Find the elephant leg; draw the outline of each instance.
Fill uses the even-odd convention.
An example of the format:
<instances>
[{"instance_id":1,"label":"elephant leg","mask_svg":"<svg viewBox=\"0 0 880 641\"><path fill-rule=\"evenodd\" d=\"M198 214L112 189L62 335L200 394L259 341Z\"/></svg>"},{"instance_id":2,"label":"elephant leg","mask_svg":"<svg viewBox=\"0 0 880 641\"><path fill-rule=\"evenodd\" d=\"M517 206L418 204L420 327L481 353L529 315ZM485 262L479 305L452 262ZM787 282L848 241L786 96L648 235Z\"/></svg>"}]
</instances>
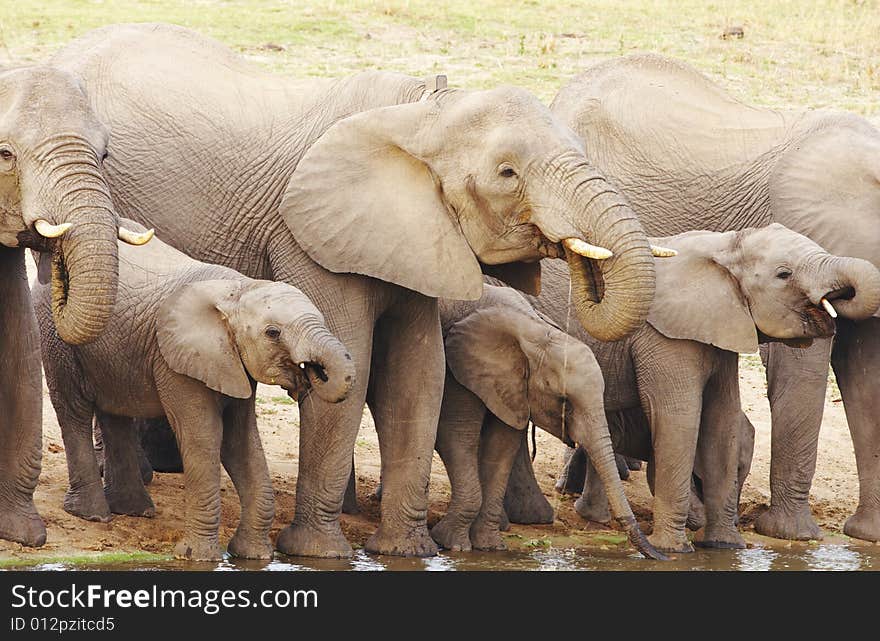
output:
<instances>
[{"instance_id":1,"label":"elephant leg","mask_svg":"<svg viewBox=\"0 0 880 641\"><path fill-rule=\"evenodd\" d=\"M104 448L105 463L104 470L104 493L111 511L116 514L122 514L134 516L153 517L155 513L155 507L144 485L140 470L138 452L138 435L136 421L130 418L110 415L98 412L96 418L96 426L100 426Z\"/></svg>"},{"instance_id":2,"label":"elephant leg","mask_svg":"<svg viewBox=\"0 0 880 641\"><path fill-rule=\"evenodd\" d=\"M357 490L354 458L352 458L351 466L351 470L346 488L341 510L343 514L355 515L360 512L357 501Z\"/></svg>"},{"instance_id":3,"label":"elephant leg","mask_svg":"<svg viewBox=\"0 0 880 641\"><path fill-rule=\"evenodd\" d=\"M470 529L482 506L482 492L479 475L480 434L486 411L482 401L447 373L437 434L436 448L441 457L449 477L452 495L446 514L435 524L430 533L435 542L445 549L455 551L471 551Z\"/></svg>"},{"instance_id":4,"label":"elephant leg","mask_svg":"<svg viewBox=\"0 0 880 641\"><path fill-rule=\"evenodd\" d=\"M707 384L704 393L697 455L702 473L700 478L705 509L706 527L696 544L702 547L743 549L746 545L735 524L739 499L738 467L740 452L739 437L741 429L741 406L738 382L738 356L730 352L720 352L718 368Z\"/></svg>"},{"instance_id":5,"label":"elephant leg","mask_svg":"<svg viewBox=\"0 0 880 641\"><path fill-rule=\"evenodd\" d=\"M229 404L223 415L223 435L220 455L222 463L230 477L238 493L241 509L240 523L228 545L228 551L233 556L252 559L271 559L274 549L269 538L269 532L274 516L274 492L256 421L254 397L243 400L237 400Z\"/></svg>"},{"instance_id":6,"label":"elephant leg","mask_svg":"<svg viewBox=\"0 0 880 641\"><path fill-rule=\"evenodd\" d=\"M706 519L705 508L701 494L696 485L696 478L692 475L689 510L686 524L687 530L696 531L706 526Z\"/></svg>"},{"instance_id":7,"label":"elephant leg","mask_svg":"<svg viewBox=\"0 0 880 641\"><path fill-rule=\"evenodd\" d=\"M575 494L579 493L583 490L586 477L587 454L581 447L569 447L566 456L566 460L555 485L555 489L561 493L566 494Z\"/></svg>"},{"instance_id":8,"label":"elephant leg","mask_svg":"<svg viewBox=\"0 0 880 641\"><path fill-rule=\"evenodd\" d=\"M378 324L370 383L370 405L379 438L383 492L381 507L382 518L379 527L366 543L365 549L370 552L403 556L433 556L438 549L427 528L428 486L444 385L445 363L437 300L409 293L382 317Z\"/></svg>"},{"instance_id":9,"label":"elephant leg","mask_svg":"<svg viewBox=\"0 0 880 641\"><path fill-rule=\"evenodd\" d=\"M859 502L856 512L848 518L844 526L844 533L851 537L872 541L880 541L880 392L877 377L880 372L880 319L873 318L857 323L847 322L839 324L839 331L833 354L833 364L852 437L859 479Z\"/></svg>"},{"instance_id":10,"label":"elephant leg","mask_svg":"<svg viewBox=\"0 0 880 641\"><path fill-rule=\"evenodd\" d=\"M46 542L46 528L34 505L33 495L41 468L42 446L42 384L41 380L39 334L32 306L24 264L24 251L2 247L0 251L0 362L4 368L3 383L0 387L0 491L0 538L37 548Z\"/></svg>"},{"instance_id":11,"label":"elephant leg","mask_svg":"<svg viewBox=\"0 0 880 641\"><path fill-rule=\"evenodd\" d=\"M222 559L222 551L219 544L219 532L221 505L220 490L221 445L223 437L221 398L198 381L177 375L171 375L157 386L161 402L179 443L184 468L185 526L184 538L175 546L175 557L188 560L210 561Z\"/></svg>"},{"instance_id":12,"label":"elephant leg","mask_svg":"<svg viewBox=\"0 0 880 641\"><path fill-rule=\"evenodd\" d=\"M585 470L585 481L581 495L575 503L575 510L584 520L600 523L609 523L612 517L606 492L597 471L587 455Z\"/></svg>"},{"instance_id":13,"label":"elephant leg","mask_svg":"<svg viewBox=\"0 0 880 641\"><path fill-rule=\"evenodd\" d=\"M504 509L508 521L520 524L551 524L554 520L554 510L540 488L536 480L529 453L528 438L527 430L523 430L520 437L520 446L513 464L504 500ZM504 530L504 519L502 519L502 530Z\"/></svg>"},{"instance_id":14,"label":"elephant leg","mask_svg":"<svg viewBox=\"0 0 880 641\"><path fill-rule=\"evenodd\" d=\"M737 504L741 502L742 491L746 480L750 471L754 449L755 429L754 427L744 412L740 412L739 454L737 474L738 495ZM739 524L739 514L737 511L736 523Z\"/></svg>"},{"instance_id":15,"label":"elephant leg","mask_svg":"<svg viewBox=\"0 0 880 641\"><path fill-rule=\"evenodd\" d=\"M280 532L276 540L276 549L284 554L328 558L346 558L352 556L352 549L342 532L339 519L346 487L350 477L355 443L363 414L367 385L370 375L369 369L373 332L372 313L368 307L354 309L346 308L344 315L327 315L327 322L330 330L348 349L356 365L355 380L346 400L332 405L310 392L300 403L299 473L297 479L296 507L293 522ZM366 295L356 291L350 294L350 301L360 300ZM346 323L341 322L341 318L357 319Z\"/></svg>"},{"instance_id":16,"label":"elephant leg","mask_svg":"<svg viewBox=\"0 0 880 641\"><path fill-rule=\"evenodd\" d=\"M471 527L470 536L473 548L481 550L506 550L506 545L501 537L500 528L504 497L513 463L519 449L521 441L521 433L491 414L487 414L481 437L479 468L480 483L482 487L482 504L479 514Z\"/></svg>"},{"instance_id":17,"label":"elephant leg","mask_svg":"<svg viewBox=\"0 0 880 641\"><path fill-rule=\"evenodd\" d=\"M767 368L768 388L772 419L770 484L771 496L771 508L755 521L755 530L761 534L781 539L812 540L822 539L822 533L812 516L809 505L809 493L816 465L819 431L823 413L832 339L816 339L811 347L803 349L792 348L776 342L761 346L761 355Z\"/></svg>"}]
</instances>

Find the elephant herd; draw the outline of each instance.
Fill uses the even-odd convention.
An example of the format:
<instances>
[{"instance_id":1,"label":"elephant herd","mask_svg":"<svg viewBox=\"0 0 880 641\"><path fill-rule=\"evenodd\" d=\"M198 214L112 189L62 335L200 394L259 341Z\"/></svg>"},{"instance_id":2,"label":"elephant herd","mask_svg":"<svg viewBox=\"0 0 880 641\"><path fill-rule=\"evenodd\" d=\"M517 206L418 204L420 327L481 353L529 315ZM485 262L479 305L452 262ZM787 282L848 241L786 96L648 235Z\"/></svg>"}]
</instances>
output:
<instances>
[{"instance_id":1,"label":"elephant herd","mask_svg":"<svg viewBox=\"0 0 880 641\"><path fill-rule=\"evenodd\" d=\"M66 46L45 64L0 70L0 363L0 538L39 547L47 532L32 500L41 465L41 365L62 432L70 480L63 508L79 518L106 521L114 514L155 515L144 483L143 426L166 418L175 436L185 480L185 525L175 555L196 561L220 558L220 469L225 467L240 498L241 518L227 551L245 558L269 558L273 552L332 558L352 555L338 520L353 472L353 451L365 403L374 417L381 453L381 522L364 549L381 554L428 556L439 550L504 549L500 531L506 520L546 520L549 508L523 455L525 429L531 422L587 454L571 458L560 484L582 491L576 510L588 520L616 520L637 550L650 559L693 550L685 528L701 526L693 542L708 547L744 547L737 525L739 495L751 461L754 430L740 407L736 354L760 351L767 368L772 418L771 508L754 523L757 532L789 540L821 537L808 506L830 358L852 432L860 483L859 507L843 528L849 536L880 541L880 313L880 131L853 114L759 109L744 105L683 63L651 55L628 56L598 64L564 86L549 108L524 89L463 90L395 73L370 71L339 79L299 79L265 73L214 41L181 27L157 23L100 27ZM301 429L295 515L272 543L274 495L254 412L256 383L282 386L299 404ZM614 454L647 461L655 517L651 536L643 535L626 498ZM449 473L452 495L446 515L429 531L427 486L435 447ZM32 290L25 271L24 249L32 250L38 269ZM93 444L94 426L99 424L105 459L100 466Z\"/></svg>"}]
</instances>

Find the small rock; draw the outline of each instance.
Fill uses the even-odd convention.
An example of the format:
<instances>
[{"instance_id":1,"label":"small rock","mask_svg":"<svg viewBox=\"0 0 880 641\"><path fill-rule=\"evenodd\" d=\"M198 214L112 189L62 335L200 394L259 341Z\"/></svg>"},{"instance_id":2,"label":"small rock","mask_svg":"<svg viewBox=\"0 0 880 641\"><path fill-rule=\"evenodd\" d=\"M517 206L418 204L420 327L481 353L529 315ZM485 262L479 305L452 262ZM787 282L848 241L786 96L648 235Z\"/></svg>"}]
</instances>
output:
<instances>
[{"instance_id":1,"label":"small rock","mask_svg":"<svg viewBox=\"0 0 880 641\"><path fill-rule=\"evenodd\" d=\"M722 39L730 39L735 38L742 39L744 36L744 28L740 25L730 25L725 28L722 34Z\"/></svg>"}]
</instances>

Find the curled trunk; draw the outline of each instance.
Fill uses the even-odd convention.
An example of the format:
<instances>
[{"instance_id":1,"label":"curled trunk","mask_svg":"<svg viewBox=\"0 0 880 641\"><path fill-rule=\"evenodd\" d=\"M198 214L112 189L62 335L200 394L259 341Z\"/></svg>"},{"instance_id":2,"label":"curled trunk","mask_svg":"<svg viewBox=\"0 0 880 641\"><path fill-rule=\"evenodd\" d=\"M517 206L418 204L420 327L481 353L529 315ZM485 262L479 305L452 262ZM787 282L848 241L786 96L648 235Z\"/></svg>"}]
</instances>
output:
<instances>
[{"instance_id":1,"label":"curled trunk","mask_svg":"<svg viewBox=\"0 0 880 641\"><path fill-rule=\"evenodd\" d=\"M613 341L625 338L641 326L646 319L654 296L655 279L654 264L649 242L636 216L622 195L597 170L583 163L564 180L566 216L589 243L611 250L613 257L603 260L585 258L565 249L572 279L572 300L581 323L588 333L602 341Z\"/></svg>"},{"instance_id":2,"label":"curled trunk","mask_svg":"<svg viewBox=\"0 0 880 641\"><path fill-rule=\"evenodd\" d=\"M880 272L871 262L861 259L845 257L833 257L823 269L827 269L827 277L823 279L825 283L817 294L818 298L826 297L833 305L839 315L850 320L863 320L876 314L880 305ZM819 304L818 300L812 302Z\"/></svg>"},{"instance_id":3,"label":"curled trunk","mask_svg":"<svg viewBox=\"0 0 880 641\"><path fill-rule=\"evenodd\" d=\"M321 327L310 331L304 344L308 346L298 358L306 364L306 372L313 390L321 399L331 403L340 402L346 398L354 382L355 372L354 361L343 344L325 328Z\"/></svg>"},{"instance_id":4,"label":"curled trunk","mask_svg":"<svg viewBox=\"0 0 880 641\"><path fill-rule=\"evenodd\" d=\"M72 228L53 242L52 297L52 312L58 335L69 344L84 344L96 339L104 329L114 307L118 280L117 219L107 187L92 151L73 144L66 144L55 150L22 180L22 207L25 220L30 224L41 218L53 224L72 223Z\"/></svg>"}]
</instances>

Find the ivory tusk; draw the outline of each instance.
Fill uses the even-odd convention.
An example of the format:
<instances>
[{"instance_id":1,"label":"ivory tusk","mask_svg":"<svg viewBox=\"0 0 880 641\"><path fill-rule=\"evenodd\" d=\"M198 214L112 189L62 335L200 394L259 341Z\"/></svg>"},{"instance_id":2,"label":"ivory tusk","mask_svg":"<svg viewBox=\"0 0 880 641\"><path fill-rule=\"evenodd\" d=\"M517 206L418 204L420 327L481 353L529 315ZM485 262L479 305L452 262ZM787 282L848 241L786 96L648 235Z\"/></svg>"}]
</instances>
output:
<instances>
[{"instance_id":1,"label":"ivory tusk","mask_svg":"<svg viewBox=\"0 0 880 641\"><path fill-rule=\"evenodd\" d=\"M136 246L144 245L153 238L155 233L154 229L150 229L142 233L134 232L123 227L118 227L118 238L128 244Z\"/></svg>"},{"instance_id":2,"label":"ivory tusk","mask_svg":"<svg viewBox=\"0 0 880 641\"><path fill-rule=\"evenodd\" d=\"M609 250L600 246L596 246L576 238L565 238L562 242L564 246L574 253L584 257L599 260L609 259L614 254Z\"/></svg>"},{"instance_id":3,"label":"ivory tusk","mask_svg":"<svg viewBox=\"0 0 880 641\"><path fill-rule=\"evenodd\" d=\"M820 301L826 312L833 318L838 318L838 313L832 305L827 299L823 297Z\"/></svg>"},{"instance_id":4,"label":"ivory tusk","mask_svg":"<svg viewBox=\"0 0 880 641\"><path fill-rule=\"evenodd\" d=\"M63 223L55 226L44 219L39 219L35 221L34 226L37 232L42 236L46 238L58 238L72 228L73 224L71 223Z\"/></svg>"},{"instance_id":5,"label":"ivory tusk","mask_svg":"<svg viewBox=\"0 0 880 641\"><path fill-rule=\"evenodd\" d=\"M659 258L663 258L674 257L678 255L677 251L673 249L655 245L650 246L653 257Z\"/></svg>"}]
</instances>

